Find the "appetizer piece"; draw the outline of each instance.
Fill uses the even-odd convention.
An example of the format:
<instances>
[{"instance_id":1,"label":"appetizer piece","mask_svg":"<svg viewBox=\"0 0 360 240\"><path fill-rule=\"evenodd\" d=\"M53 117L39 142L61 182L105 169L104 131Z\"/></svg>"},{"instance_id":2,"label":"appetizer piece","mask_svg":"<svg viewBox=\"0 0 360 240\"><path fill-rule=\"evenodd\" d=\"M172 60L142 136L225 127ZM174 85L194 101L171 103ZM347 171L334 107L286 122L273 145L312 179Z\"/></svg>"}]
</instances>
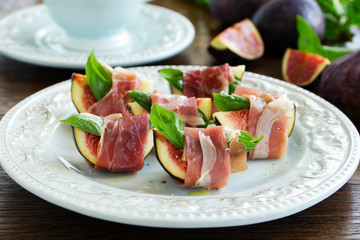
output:
<instances>
[{"instance_id":1,"label":"appetizer piece","mask_svg":"<svg viewBox=\"0 0 360 240\"><path fill-rule=\"evenodd\" d=\"M153 105L150 115L150 121L155 127L154 136L155 150L157 158L162 166L170 175L175 183L181 187L203 187L211 189L219 189L225 187L229 179L232 172L236 172L243 171L247 169L246 161L247 157L247 151L251 150L262 138L255 139L247 132L245 138L241 132L234 138L230 140L230 146L229 148L224 126L217 126L204 129L184 127L179 118L176 114L159 106L157 103Z\"/></svg>"},{"instance_id":2,"label":"appetizer piece","mask_svg":"<svg viewBox=\"0 0 360 240\"><path fill-rule=\"evenodd\" d=\"M115 114L105 117L101 117L88 113L81 113L61 121L73 125L73 132L76 144L79 151L94 169L106 170L112 172L135 172L141 170L144 164L144 159L149 153L153 146L153 137L152 130L149 130L149 114L134 116L123 116L120 114Z\"/></svg>"},{"instance_id":3,"label":"appetizer piece","mask_svg":"<svg viewBox=\"0 0 360 240\"><path fill-rule=\"evenodd\" d=\"M235 129L247 131L256 138L263 135L264 139L259 143L257 147L249 153L249 159L262 159L279 158L283 157L286 153L288 142L288 137L291 133L295 123L295 106L285 95L279 96L261 91L244 87L238 86L235 91L234 95L229 95L224 93L214 94L214 101L216 105L222 112L214 113L213 117L216 123Z\"/></svg>"},{"instance_id":4,"label":"appetizer piece","mask_svg":"<svg viewBox=\"0 0 360 240\"><path fill-rule=\"evenodd\" d=\"M180 94L184 95L188 97L207 98L212 98L212 93L219 93L223 91L227 93L233 93L235 89L240 83L242 77L245 70L245 66L241 65L234 67L229 66L226 62L225 64L217 66L210 67L200 70L192 70L184 72L184 73L179 70L170 68L166 69L159 70L159 74L163 77L170 83L172 92L175 94ZM212 113L219 111L214 104L212 104Z\"/></svg>"},{"instance_id":5,"label":"appetizer piece","mask_svg":"<svg viewBox=\"0 0 360 240\"><path fill-rule=\"evenodd\" d=\"M101 116L106 116L115 113L120 113L124 115L132 115L128 109L127 104L131 101L127 91L132 90L149 91L152 85L152 81L142 80L134 73L131 73L120 67L113 69L109 66L100 64L96 59L93 52L89 56L86 68L86 75L74 73L72 76L71 97L75 106L80 113L89 112Z\"/></svg>"},{"instance_id":6,"label":"appetizer piece","mask_svg":"<svg viewBox=\"0 0 360 240\"><path fill-rule=\"evenodd\" d=\"M188 97L181 95L175 95L165 94L155 89L151 95L138 91L129 91L130 98L135 101L128 104L135 115L150 112L151 107L156 103L162 107L166 109L175 113L181 120L184 125L190 127L196 127L201 126L206 127L209 122L208 120L211 116L211 112L212 104L210 98L202 98Z\"/></svg>"},{"instance_id":7,"label":"appetizer piece","mask_svg":"<svg viewBox=\"0 0 360 240\"><path fill-rule=\"evenodd\" d=\"M192 70L184 72L180 71L180 70L168 68L159 70L159 75L167 80L171 85L171 89L174 94L179 94L184 95L188 97L212 98L212 93L219 93L223 91L227 93L232 93L241 80L242 77L245 70L245 65L240 65L236 67L231 67L227 63L222 65L210 67L200 70Z\"/></svg>"}]
</instances>

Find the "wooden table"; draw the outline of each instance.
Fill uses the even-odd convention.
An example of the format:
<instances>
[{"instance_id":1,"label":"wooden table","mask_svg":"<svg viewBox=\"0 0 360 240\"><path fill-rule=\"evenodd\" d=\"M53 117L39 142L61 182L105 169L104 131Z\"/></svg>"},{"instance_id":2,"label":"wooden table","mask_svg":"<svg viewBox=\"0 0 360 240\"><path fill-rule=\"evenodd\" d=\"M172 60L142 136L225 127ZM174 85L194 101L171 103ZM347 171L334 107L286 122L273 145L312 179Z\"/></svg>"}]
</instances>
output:
<instances>
[{"instance_id":1,"label":"wooden table","mask_svg":"<svg viewBox=\"0 0 360 240\"><path fill-rule=\"evenodd\" d=\"M236 227L205 229L165 229L141 227L114 223L96 219L81 215L54 205L39 198L25 190L17 184L0 167L0 239L112 239L144 239L148 238L159 239L205 239L210 238L225 239L346 239L360 238L360 170L339 190L331 196L313 207L289 217L260 224ZM22 63L0 55L0 118L17 103L32 94L46 87L69 78L72 72L80 70L49 68ZM177 11L189 18L196 28L196 38L190 47L176 56L153 65L173 64L180 65L216 65L215 61L207 52L207 46L211 38L216 32L216 25L206 9L180 0L157 0L152 3L161 5ZM265 57L260 60L247 64L247 70L281 79L281 57ZM38 0L1 0L0 5L0 18L5 16L12 11L38 3Z\"/></svg>"}]
</instances>

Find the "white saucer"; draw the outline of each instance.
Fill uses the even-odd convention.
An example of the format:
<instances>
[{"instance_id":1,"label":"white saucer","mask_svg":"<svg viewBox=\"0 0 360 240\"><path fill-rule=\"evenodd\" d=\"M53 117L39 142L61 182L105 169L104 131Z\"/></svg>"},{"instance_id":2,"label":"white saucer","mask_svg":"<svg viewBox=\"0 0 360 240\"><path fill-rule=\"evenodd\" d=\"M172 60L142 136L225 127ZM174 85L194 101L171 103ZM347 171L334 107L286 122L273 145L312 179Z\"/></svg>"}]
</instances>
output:
<instances>
[{"instance_id":1,"label":"white saucer","mask_svg":"<svg viewBox=\"0 0 360 240\"><path fill-rule=\"evenodd\" d=\"M0 53L15 59L33 64L53 67L74 68L79 68L83 69L90 51L81 49L75 49L63 42L64 37L64 33L52 20L49 15L45 6L41 4L17 11L11 14L0 21ZM194 38L195 34L195 30L190 21L183 16L171 10L161 7L149 4L145 4L141 11L141 15L136 23L126 33L129 40L124 43L111 48L94 49L98 59L113 66L130 66L158 61L168 58L180 52L190 45Z\"/></svg>"}]
</instances>

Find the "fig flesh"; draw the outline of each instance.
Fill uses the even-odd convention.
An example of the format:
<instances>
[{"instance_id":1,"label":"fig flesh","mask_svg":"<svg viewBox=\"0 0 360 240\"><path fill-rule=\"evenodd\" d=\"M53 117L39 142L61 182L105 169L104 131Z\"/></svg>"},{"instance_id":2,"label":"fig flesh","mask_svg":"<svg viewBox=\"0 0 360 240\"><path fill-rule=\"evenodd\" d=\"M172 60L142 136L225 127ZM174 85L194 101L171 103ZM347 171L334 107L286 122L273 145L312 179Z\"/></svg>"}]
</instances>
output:
<instances>
[{"instance_id":1,"label":"fig flesh","mask_svg":"<svg viewBox=\"0 0 360 240\"><path fill-rule=\"evenodd\" d=\"M324 70L320 79L320 90L321 96L328 100L336 106L342 111L355 123L360 122L360 94L359 96L360 88L360 51L356 51L358 52L351 53L335 60Z\"/></svg>"},{"instance_id":2,"label":"fig flesh","mask_svg":"<svg viewBox=\"0 0 360 240\"><path fill-rule=\"evenodd\" d=\"M266 52L276 55L282 55L287 48L296 48L298 36L296 16L301 15L309 24L321 39L324 33L325 25L323 14L318 4L315 0L273 0L261 6L256 12L252 18L253 22L258 29L264 41Z\"/></svg>"},{"instance_id":3,"label":"fig flesh","mask_svg":"<svg viewBox=\"0 0 360 240\"><path fill-rule=\"evenodd\" d=\"M74 73L73 75L72 73L71 95L72 101L79 113L82 113L87 112L88 108L97 101L95 97L92 93L88 83L88 81L85 75Z\"/></svg>"},{"instance_id":4,"label":"fig flesh","mask_svg":"<svg viewBox=\"0 0 360 240\"><path fill-rule=\"evenodd\" d=\"M246 131L248 122L248 118L249 110L247 109L244 109L235 111L222 112L220 111L213 114L213 120L214 118L216 124L226 126L232 129L242 130Z\"/></svg>"},{"instance_id":5,"label":"fig flesh","mask_svg":"<svg viewBox=\"0 0 360 240\"><path fill-rule=\"evenodd\" d=\"M157 130L154 130L154 141L155 153L157 158L159 162L167 173L172 177L179 180L184 181L187 167L187 162L183 160L183 150L175 146L165 137Z\"/></svg>"},{"instance_id":6,"label":"fig flesh","mask_svg":"<svg viewBox=\"0 0 360 240\"><path fill-rule=\"evenodd\" d=\"M290 83L300 86L306 86L312 83L322 72L325 68L325 67L331 63L328 59L314 53L307 53L306 51L302 51L288 48L285 53L283 58L282 65L282 73L285 80Z\"/></svg>"},{"instance_id":7,"label":"fig flesh","mask_svg":"<svg viewBox=\"0 0 360 240\"><path fill-rule=\"evenodd\" d=\"M209 51L214 57L221 61L228 62L234 62L241 59L250 60L254 60L259 58L263 55L264 51L264 46L262 38L259 33L259 32L253 23L248 19L242 21L237 23L226 29L219 34L210 42Z\"/></svg>"}]
</instances>

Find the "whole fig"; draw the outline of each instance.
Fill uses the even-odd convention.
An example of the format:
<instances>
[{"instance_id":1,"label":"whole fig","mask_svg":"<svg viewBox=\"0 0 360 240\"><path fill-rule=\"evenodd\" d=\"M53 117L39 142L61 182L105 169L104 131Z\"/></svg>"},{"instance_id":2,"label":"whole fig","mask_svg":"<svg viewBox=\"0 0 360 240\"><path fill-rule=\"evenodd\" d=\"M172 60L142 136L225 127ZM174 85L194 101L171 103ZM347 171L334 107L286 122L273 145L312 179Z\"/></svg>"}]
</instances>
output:
<instances>
[{"instance_id":1,"label":"whole fig","mask_svg":"<svg viewBox=\"0 0 360 240\"><path fill-rule=\"evenodd\" d=\"M301 15L310 25L320 38L323 36L325 25L323 14L321 9L315 0L273 0L263 5L257 10L252 19L253 22L258 29L264 41L266 52L277 55L282 55L287 48L297 48L297 42L298 36L296 15Z\"/></svg>"},{"instance_id":2,"label":"whole fig","mask_svg":"<svg viewBox=\"0 0 360 240\"><path fill-rule=\"evenodd\" d=\"M322 97L323 97L332 103L345 113L354 123L360 123L360 55L360 50L346 55L333 61L323 72L320 81L320 92Z\"/></svg>"},{"instance_id":3,"label":"whole fig","mask_svg":"<svg viewBox=\"0 0 360 240\"><path fill-rule=\"evenodd\" d=\"M225 26L229 26L235 23L243 20L246 18L251 18L257 9L262 5L273 0L211 0L210 9L215 19L221 21Z\"/></svg>"}]
</instances>

